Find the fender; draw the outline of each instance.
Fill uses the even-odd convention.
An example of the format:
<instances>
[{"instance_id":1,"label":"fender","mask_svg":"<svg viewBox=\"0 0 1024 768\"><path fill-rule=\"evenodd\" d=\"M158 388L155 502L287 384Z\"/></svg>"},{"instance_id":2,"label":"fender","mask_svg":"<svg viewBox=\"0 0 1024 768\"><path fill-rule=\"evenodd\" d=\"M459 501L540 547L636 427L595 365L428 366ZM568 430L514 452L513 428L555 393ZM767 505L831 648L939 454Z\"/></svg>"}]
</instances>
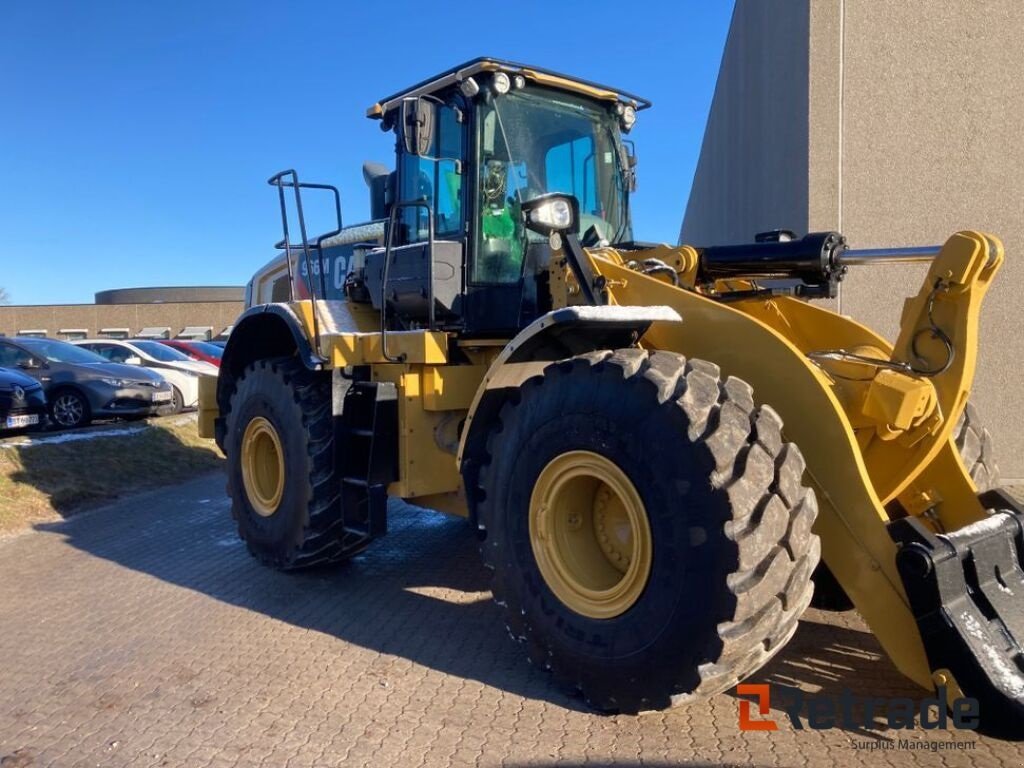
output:
<instances>
[{"instance_id":1,"label":"fender","mask_svg":"<svg viewBox=\"0 0 1024 768\"><path fill-rule=\"evenodd\" d=\"M470 519L475 521L475 501L472 489L476 487L477 459L493 422L512 392L526 380L540 373L549 362L596 350L635 346L654 322L671 324L683 322L677 310L667 306L578 305L556 309L536 319L509 341L490 365L470 406L460 438L457 460L467 492Z\"/></svg>"},{"instance_id":2,"label":"fender","mask_svg":"<svg viewBox=\"0 0 1024 768\"><path fill-rule=\"evenodd\" d=\"M216 389L216 407L218 414L215 420L215 429L218 445L222 444L223 420L220 414L226 413L235 381L248 364L257 359L296 354L309 369L316 369L321 365L306 336L302 322L290 305L285 303L270 303L251 307L240 315L230 335L223 354ZM201 397L200 411L211 410Z\"/></svg>"}]
</instances>

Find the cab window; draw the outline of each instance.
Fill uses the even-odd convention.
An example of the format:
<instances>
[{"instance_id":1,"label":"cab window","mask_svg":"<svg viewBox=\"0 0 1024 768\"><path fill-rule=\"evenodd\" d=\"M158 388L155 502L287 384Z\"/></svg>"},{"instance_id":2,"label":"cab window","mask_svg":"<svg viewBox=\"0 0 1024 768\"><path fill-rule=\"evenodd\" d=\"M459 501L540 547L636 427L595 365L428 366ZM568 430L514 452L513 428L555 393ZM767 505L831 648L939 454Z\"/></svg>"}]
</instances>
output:
<instances>
[{"instance_id":1,"label":"cab window","mask_svg":"<svg viewBox=\"0 0 1024 768\"><path fill-rule=\"evenodd\" d=\"M435 213L435 237L439 239L455 239L462 233L462 185L463 125L459 121L459 113L451 106L438 107L436 125L430 148L426 157L403 153L400 166L400 201L426 201ZM407 207L400 212L402 243L425 242L429 237L427 211L419 207Z\"/></svg>"},{"instance_id":2,"label":"cab window","mask_svg":"<svg viewBox=\"0 0 1024 768\"><path fill-rule=\"evenodd\" d=\"M545 159L545 171L548 192L559 192L575 196L579 203L582 214L601 215L597 202L595 177L594 144L591 136L584 136L555 146L548 150Z\"/></svg>"}]
</instances>

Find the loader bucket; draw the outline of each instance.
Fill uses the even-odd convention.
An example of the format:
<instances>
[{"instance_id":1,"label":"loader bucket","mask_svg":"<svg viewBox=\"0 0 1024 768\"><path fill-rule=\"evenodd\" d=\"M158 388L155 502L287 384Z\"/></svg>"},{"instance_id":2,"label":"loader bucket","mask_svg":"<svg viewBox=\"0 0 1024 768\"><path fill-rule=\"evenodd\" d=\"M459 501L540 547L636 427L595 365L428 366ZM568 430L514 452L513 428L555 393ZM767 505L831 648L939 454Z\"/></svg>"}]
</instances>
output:
<instances>
[{"instance_id":1,"label":"loader bucket","mask_svg":"<svg viewBox=\"0 0 1024 768\"><path fill-rule=\"evenodd\" d=\"M951 697L965 694L979 700L982 730L1002 738L1024 739L1024 541L1024 508L1003 491L992 491L981 495L982 502L992 515L950 534L934 534L915 517L907 517L893 523L890 530L899 544L897 564L937 685L945 685ZM953 691L949 684L955 679L961 691Z\"/></svg>"}]
</instances>

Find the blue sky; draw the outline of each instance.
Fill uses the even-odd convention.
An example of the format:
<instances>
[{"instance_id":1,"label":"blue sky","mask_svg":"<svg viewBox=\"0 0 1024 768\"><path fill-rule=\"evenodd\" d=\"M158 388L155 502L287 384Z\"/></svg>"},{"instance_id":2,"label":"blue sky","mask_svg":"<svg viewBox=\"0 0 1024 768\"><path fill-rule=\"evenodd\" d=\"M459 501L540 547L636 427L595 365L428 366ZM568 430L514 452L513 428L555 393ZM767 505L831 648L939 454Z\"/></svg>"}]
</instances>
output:
<instances>
[{"instance_id":1,"label":"blue sky","mask_svg":"<svg viewBox=\"0 0 1024 768\"><path fill-rule=\"evenodd\" d=\"M694 171L733 4L731 0L690 0L644 4L615 2L417 3L400 1L354 2L40 2L6 3L0 13L0 158L5 176L0 194L0 283L16 304L90 302L98 289L146 285L243 284L270 256L281 231L274 194L264 181L275 171L294 166L304 179L339 185L346 224L366 219L369 199L361 175L362 160L393 162L393 143L363 113L378 98L479 54L498 56L564 71L641 94L654 102L632 132L639 154L639 186L633 205L636 237L675 243Z\"/></svg>"}]
</instances>

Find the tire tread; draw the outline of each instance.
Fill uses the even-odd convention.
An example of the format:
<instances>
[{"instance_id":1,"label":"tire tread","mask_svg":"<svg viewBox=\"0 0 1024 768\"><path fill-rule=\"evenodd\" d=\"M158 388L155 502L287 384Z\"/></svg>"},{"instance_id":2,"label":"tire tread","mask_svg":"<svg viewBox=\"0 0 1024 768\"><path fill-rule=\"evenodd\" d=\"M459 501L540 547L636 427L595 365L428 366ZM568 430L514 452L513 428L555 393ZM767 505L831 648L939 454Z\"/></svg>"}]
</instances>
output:
<instances>
[{"instance_id":1,"label":"tire tread","mask_svg":"<svg viewBox=\"0 0 1024 768\"><path fill-rule=\"evenodd\" d=\"M820 544L811 529L817 510L813 492L802 484L804 461L796 446L782 442L782 421L771 407L755 404L752 387L732 376L723 381L718 365L668 352L630 348L584 355L555 363L522 385L521 392L530 391L554 375L598 373L609 367L617 370L623 381L643 383L653 389L660 407L681 408L689 425L685 438L694 443L703 442L714 459L713 486L727 497L733 511L732 519L724 522L726 536L736 544L739 567L724 580L733 597L733 611L717 617L717 636L701 655L709 661L699 665L700 682L694 690L676 690L669 701L651 701L642 690L608 692L606 681L563 664L543 643L540 632L529 626L521 608L509 604L510 591L505 588L497 543L486 538L481 547L484 562L494 575L492 590L495 601L504 607L510 635L528 646L532 662L553 672L556 678L581 690L592 707L628 712L656 708L724 692L767 662L792 636L814 590L810 576L820 557ZM514 418L523 397L513 398L503 406L479 459L479 521L483 534L498 511L486 492L500 468L491 459L502 436L502 424Z\"/></svg>"}]
</instances>

